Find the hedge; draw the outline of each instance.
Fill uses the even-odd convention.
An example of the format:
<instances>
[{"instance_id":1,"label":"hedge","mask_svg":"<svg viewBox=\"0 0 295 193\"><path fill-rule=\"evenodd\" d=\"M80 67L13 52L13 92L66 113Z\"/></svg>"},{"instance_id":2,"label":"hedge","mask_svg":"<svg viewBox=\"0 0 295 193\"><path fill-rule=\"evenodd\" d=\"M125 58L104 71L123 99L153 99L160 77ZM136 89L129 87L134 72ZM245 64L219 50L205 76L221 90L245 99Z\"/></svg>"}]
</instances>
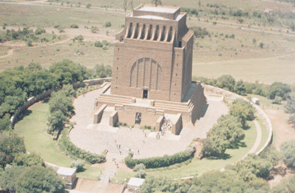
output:
<instances>
[{"instance_id":1,"label":"hedge","mask_svg":"<svg viewBox=\"0 0 295 193\"><path fill-rule=\"evenodd\" d=\"M62 132L62 136L58 142L58 145L63 152L67 155L74 159L82 159L89 163L93 164L96 163L100 163L105 162L105 155L99 154L90 153L90 152L83 150L75 146L70 140L67 134L68 130L69 129L64 129Z\"/></svg>"},{"instance_id":2,"label":"hedge","mask_svg":"<svg viewBox=\"0 0 295 193\"><path fill-rule=\"evenodd\" d=\"M166 167L174 164L183 162L189 159L194 157L195 149L195 147L188 147L185 151L179 152L175 154L168 156L169 155L165 155L162 157L156 157L140 159L133 159L133 154L131 153L125 158L125 162L128 167L132 168L136 165L141 163L145 165L147 169L149 168L153 168Z\"/></svg>"}]
</instances>

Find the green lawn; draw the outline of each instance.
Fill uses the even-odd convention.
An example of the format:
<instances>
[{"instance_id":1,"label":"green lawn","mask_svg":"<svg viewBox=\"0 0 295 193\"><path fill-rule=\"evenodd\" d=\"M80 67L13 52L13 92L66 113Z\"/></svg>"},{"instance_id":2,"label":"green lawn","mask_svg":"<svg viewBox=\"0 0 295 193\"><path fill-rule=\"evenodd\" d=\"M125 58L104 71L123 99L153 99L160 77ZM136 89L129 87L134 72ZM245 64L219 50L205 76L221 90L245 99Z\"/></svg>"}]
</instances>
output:
<instances>
[{"instance_id":1,"label":"green lawn","mask_svg":"<svg viewBox=\"0 0 295 193\"><path fill-rule=\"evenodd\" d=\"M258 147L257 151L255 153L257 152L263 147L267 140L269 135L269 133L267 129L265 124L263 122L261 118L257 117L256 118L256 119L259 123L261 128L262 134L260 145Z\"/></svg>"},{"instance_id":2,"label":"green lawn","mask_svg":"<svg viewBox=\"0 0 295 193\"><path fill-rule=\"evenodd\" d=\"M56 147L57 141L54 141L51 136L46 133L46 126L47 128L46 122L49 115L49 103L37 103L30 108L26 113L27 113L15 126L15 130L20 136L24 137L26 148L28 152L35 152L41 155L42 158L47 162L60 166L66 167L70 167L70 165L73 160L69 158L60 152ZM77 173L77 177L91 179L96 179L96 181L104 170L101 168L96 168L89 165L84 165L84 171Z\"/></svg>"},{"instance_id":3,"label":"green lawn","mask_svg":"<svg viewBox=\"0 0 295 193\"><path fill-rule=\"evenodd\" d=\"M102 168L98 168L92 167L90 165L86 165L84 166L84 170L83 172L79 172L75 175L79 178L84 178L94 180L98 180L102 173L103 173L103 169Z\"/></svg>"},{"instance_id":4,"label":"green lawn","mask_svg":"<svg viewBox=\"0 0 295 193\"><path fill-rule=\"evenodd\" d=\"M257 136L256 129L254 124L253 121L248 121L249 129L245 130L245 137L242 141L247 145L245 147L241 147L238 149L228 149L225 153L229 155L229 159L205 159L199 160L196 158L194 158L191 164L182 167L178 169L164 171L152 172L147 172L147 175L158 176L167 176L170 178L177 178L191 176L204 174L202 173L213 170L220 170L226 166L228 164L232 164L236 162L240 159L246 154L248 153L254 144ZM114 180L118 179L121 183L125 178L129 178L136 175L136 173L118 172L116 176L115 176L113 180Z\"/></svg>"},{"instance_id":5,"label":"green lawn","mask_svg":"<svg viewBox=\"0 0 295 193\"><path fill-rule=\"evenodd\" d=\"M42 158L47 162L60 166L69 167L72 161L72 160L64 155L58 151L56 146L57 142L53 140L51 136L46 133L46 126L47 128L46 122L49 115L49 103L37 103L31 107L31 110L26 111L30 114L23 117L23 119L18 122L15 126L15 130L20 136L24 137L26 148L28 152L35 152L41 155Z\"/></svg>"}]
</instances>

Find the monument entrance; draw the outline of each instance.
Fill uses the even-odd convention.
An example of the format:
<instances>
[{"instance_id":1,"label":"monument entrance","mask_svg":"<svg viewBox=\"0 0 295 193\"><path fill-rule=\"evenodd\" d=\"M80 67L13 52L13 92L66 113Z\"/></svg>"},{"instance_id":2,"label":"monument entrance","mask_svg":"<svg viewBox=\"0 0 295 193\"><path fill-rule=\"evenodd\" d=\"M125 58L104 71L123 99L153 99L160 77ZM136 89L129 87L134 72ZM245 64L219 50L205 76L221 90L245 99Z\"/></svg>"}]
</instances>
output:
<instances>
[{"instance_id":1,"label":"monument entrance","mask_svg":"<svg viewBox=\"0 0 295 193\"><path fill-rule=\"evenodd\" d=\"M143 91L143 98L148 98L148 91L149 90L145 89Z\"/></svg>"}]
</instances>

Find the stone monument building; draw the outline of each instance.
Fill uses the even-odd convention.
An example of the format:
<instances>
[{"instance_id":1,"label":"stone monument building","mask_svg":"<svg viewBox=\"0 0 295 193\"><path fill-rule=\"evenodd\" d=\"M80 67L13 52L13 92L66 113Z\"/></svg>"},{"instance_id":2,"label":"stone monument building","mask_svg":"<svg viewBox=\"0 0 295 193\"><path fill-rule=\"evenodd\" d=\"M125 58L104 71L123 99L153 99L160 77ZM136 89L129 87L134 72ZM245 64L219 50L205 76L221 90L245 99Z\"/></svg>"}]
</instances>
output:
<instances>
[{"instance_id":1,"label":"stone monument building","mask_svg":"<svg viewBox=\"0 0 295 193\"><path fill-rule=\"evenodd\" d=\"M125 28L116 35L116 39L114 47L114 55L111 85L96 99L95 106L98 110L95 116L95 123L99 122L104 112L107 107L115 107L109 113L111 126L117 121L131 125L136 124L156 127L156 130L160 130L165 121L169 116L172 123L172 133L179 134L183 125L188 123L193 124L201 115L202 109L206 103L206 99L203 93L203 88L200 83L191 81L192 74L193 33L186 25L186 12L180 12L180 7L167 7L147 5L142 4L134 9L134 11L126 16L125 21Z\"/></svg>"}]
</instances>

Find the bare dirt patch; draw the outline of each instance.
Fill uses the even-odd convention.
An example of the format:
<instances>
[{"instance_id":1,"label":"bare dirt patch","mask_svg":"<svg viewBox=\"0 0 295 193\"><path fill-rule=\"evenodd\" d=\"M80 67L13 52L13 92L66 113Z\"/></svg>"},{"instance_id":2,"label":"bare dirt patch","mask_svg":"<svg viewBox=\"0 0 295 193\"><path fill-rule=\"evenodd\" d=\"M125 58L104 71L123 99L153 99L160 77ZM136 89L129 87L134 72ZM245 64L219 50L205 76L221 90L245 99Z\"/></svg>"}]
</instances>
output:
<instances>
[{"instance_id":1,"label":"bare dirt patch","mask_svg":"<svg viewBox=\"0 0 295 193\"><path fill-rule=\"evenodd\" d=\"M279 150L279 148L282 143L286 141L294 140L295 138L295 130L291 125L287 123L288 116L283 110L279 109L280 110L276 109L269 108L264 110L270 119L273 127L273 133L274 135L272 144Z\"/></svg>"},{"instance_id":2,"label":"bare dirt patch","mask_svg":"<svg viewBox=\"0 0 295 193\"><path fill-rule=\"evenodd\" d=\"M274 168L270 173L268 182L270 186L270 187L274 187L274 186L278 185L283 178L288 178L295 175L295 171L292 169L286 168L288 167L284 164L279 164L274 167Z\"/></svg>"}]
</instances>

